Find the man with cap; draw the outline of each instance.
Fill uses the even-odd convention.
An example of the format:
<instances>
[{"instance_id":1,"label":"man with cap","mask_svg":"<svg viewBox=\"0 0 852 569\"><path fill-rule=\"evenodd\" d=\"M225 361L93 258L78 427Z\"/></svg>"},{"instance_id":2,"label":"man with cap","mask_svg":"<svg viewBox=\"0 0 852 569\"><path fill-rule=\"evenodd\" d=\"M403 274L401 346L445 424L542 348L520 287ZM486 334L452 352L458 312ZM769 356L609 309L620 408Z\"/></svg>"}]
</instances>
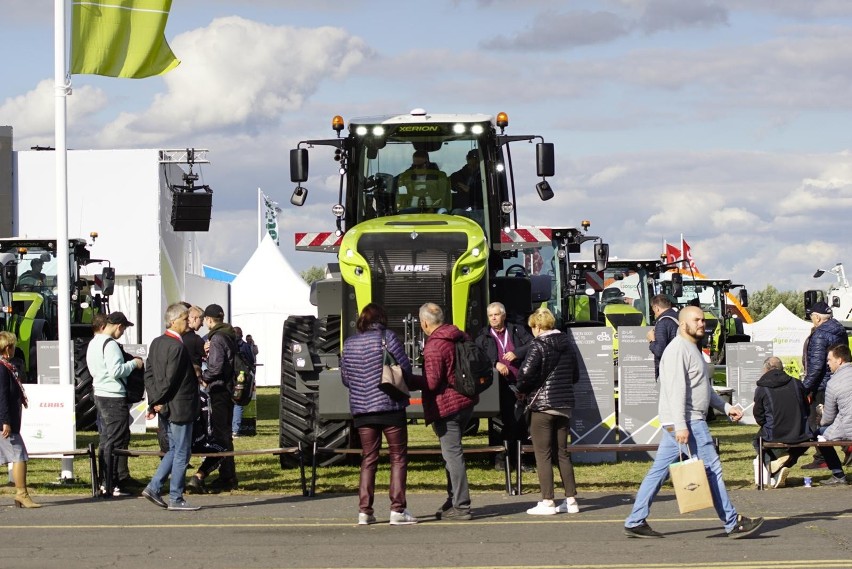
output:
<instances>
[{"instance_id":1,"label":"man with cap","mask_svg":"<svg viewBox=\"0 0 852 569\"><path fill-rule=\"evenodd\" d=\"M452 192L453 210L482 209L482 181L479 164L479 156L477 150L469 150L466 156L466 162L464 166L450 176L450 181Z\"/></svg>"},{"instance_id":2,"label":"man with cap","mask_svg":"<svg viewBox=\"0 0 852 569\"><path fill-rule=\"evenodd\" d=\"M99 419L99 471L101 475L101 490L104 497L127 495L125 491L118 486L118 462L112 452L115 449L127 449L130 441L130 423L126 395L126 379L134 369L143 369L143 361L137 357L125 362L124 352L117 341L124 333L127 328L133 326L122 312L113 312L107 316L106 321L100 330L95 330L95 334L88 346L86 358L88 368L93 380L94 397Z\"/></svg>"},{"instance_id":3,"label":"man with cap","mask_svg":"<svg viewBox=\"0 0 852 569\"><path fill-rule=\"evenodd\" d=\"M824 302L817 302L811 309L810 319L814 327L805 342L803 352L803 386L808 397L811 407L809 423L813 433L819 428L818 407L825 402L825 391L832 372L827 363L828 349L835 345L848 343L848 338L843 325L832 317L832 309ZM821 468L825 466L825 461L820 457L815 455L814 461L802 468Z\"/></svg>"},{"instance_id":4,"label":"man with cap","mask_svg":"<svg viewBox=\"0 0 852 569\"><path fill-rule=\"evenodd\" d=\"M235 378L234 363L237 351L236 334L232 326L224 321L224 311L219 304L211 304L205 308L203 322L208 329L207 341L205 345L206 355L206 367L202 373L202 388L206 390L211 408L211 427L213 439L227 451L233 451L232 424L234 407L232 397ZM238 484L233 457L218 458L206 457L194 475L187 484L187 490L193 493L203 493L208 490L204 481L214 470L219 469L219 476L210 486L211 490L226 491L236 489Z\"/></svg>"}]
</instances>

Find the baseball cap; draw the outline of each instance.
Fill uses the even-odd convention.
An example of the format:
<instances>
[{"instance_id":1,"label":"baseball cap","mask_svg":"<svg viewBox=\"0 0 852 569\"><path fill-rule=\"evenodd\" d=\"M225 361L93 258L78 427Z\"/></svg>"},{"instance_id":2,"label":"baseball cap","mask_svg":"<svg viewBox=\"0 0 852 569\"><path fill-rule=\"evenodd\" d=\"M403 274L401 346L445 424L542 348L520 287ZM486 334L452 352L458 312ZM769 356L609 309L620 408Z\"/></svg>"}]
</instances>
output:
<instances>
[{"instance_id":1,"label":"baseball cap","mask_svg":"<svg viewBox=\"0 0 852 569\"><path fill-rule=\"evenodd\" d=\"M107 320L108 323L113 324L123 325L128 327L135 325L131 322L130 322L122 312L113 312L108 315Z\"/></svg>"},{"instance_id":2,"label":"baseball cap","mask_svg":"<svg viewBox=\"0 0 852 569\"><path fill-rule=\"evenodd\" d=\"M832 312L831 308L824 302L821 301L814 304L811 309L811 312L823 315L831 316Z\"/></svg>"},{"instance_id":3,"label":"baseball cap","mask_svg":"<svg viewBox=\"0 0 852 569\"><path fill-rule=\"evenodd\" d=\"M204 313L204 317L210 317L218 319L224 318L224 310L220 305L216 304L210 304L205 308Z\"/></svg>"}]
</instances>

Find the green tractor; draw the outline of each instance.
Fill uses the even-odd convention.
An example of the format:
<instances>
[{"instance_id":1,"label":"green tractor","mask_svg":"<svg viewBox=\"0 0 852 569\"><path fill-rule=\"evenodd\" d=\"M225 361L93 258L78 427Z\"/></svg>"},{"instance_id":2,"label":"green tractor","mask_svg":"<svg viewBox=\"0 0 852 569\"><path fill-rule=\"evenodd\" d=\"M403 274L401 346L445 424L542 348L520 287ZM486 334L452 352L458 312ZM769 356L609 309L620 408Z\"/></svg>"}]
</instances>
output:
<instances>
[{"instance_id":1,"label":"green tractor","mask_svg":"<svg viewBox=\"0 0 852 569\"><path fill-rule=\"evenodd\" d=\"M729 279L694 278L676 273L668 273L675 276L662 282L662 290L674 299L678 308L690 305L701 307L705 315L705 342L702 349L713 365L723 365L725 361L725 348L728 343L747 341L749 337L743 334L742 321L751 321L747 311L743 314L736 314L737 310L748 308L748 293L744 285L734 283ZM738 292L734 303L728 303L734 290ZM680 291L674 290L674 283L681 281Z\"/></svg>"},{"instance_id":2,"label":"green tractor","mask_svg":"<svg viewBox=\"0 0 852 569\"><path fill-rule=\"evenodd\" d=\"M4 330L14 333L17 338L16 363L24 373L25 381L35 384L39 376L37 342L42 341L55 341L59 339L59 295L64 293L58 289L57 278L58 260L56 250L56 240L4 238L0 240L0 297L0 324ZM81 267L94 263L109 263L91 258L86 242L81 239L71 239L69 243L69 255L68 263L72 288L63 294L69 294L71 301L71 336L73 343L77 429L88 429L94 425L96 416L90 375L85 362L86 347L93 334L90 321L96 312L109 312L108 300L114 289L114 269L108 266L94 279L89 280L81 274Z\"/></svg>"},{"instance_id":3,"label":"green tractor","mask_svg":"<svg viewBox=\"0 0 852 569\"><path fill-rule=\"evenodd\" d=\"M661 274L666 268L660 259L629 260L625 259L609 259L604 270L598 270L594 261L576 261L570 263L570 271L572 280L578 289L573 298L570 314L574 325L599 326L608 326L613 331L613 353L616 364L618 359L618 330L620 326L636 326L653 325L654 316L650 306L651 299L655 294Z\"/></svg>"},{"instance_id":4,"label":"green tractor","mask_svg":"<svg viewBox=\"0 0 852 569\"><path fill-rule=\"evenodd\" d=\"M390 327L402 340L415 367L422 363L423 336L417 319L419 306L431 301L443 306L447 320L474 336L487 324L486 307L492 301L503 302L510 320L523 323L534 308L546 303L561 310L563 296L568 290L565 273L545 270L544 256L566 255L579 250L580 244L590 239L582 230L518 227L511 144L535 142L538 183L534 186L542 201L554 196L546 178L554 174L553 146L537 135L507 135L508 116L429 114L417 108L409 114L352 120L346 134L343 119L336 116L332 122L337 138L303 141L290 154L291 180L297 184L290 203L302 206L309 191L301 185L308 180L308 148L330 146L340 174L338 201L333 207L334 231L296 234L296 250L337 253L337 262L328 265L329 278L316 282L311 297L319 316L291 316L284 325L280 438L281 446L301 445L339 448L356 444L349 414L348 395L339 378L339 355L342 342L355 332L356 315L371 301L385 307ZM473 416L492 419L498 412L497 390L493 387L483 393ZM423 416L416 392L407 411L410 418Z\"/></svg>"}]
</instances>

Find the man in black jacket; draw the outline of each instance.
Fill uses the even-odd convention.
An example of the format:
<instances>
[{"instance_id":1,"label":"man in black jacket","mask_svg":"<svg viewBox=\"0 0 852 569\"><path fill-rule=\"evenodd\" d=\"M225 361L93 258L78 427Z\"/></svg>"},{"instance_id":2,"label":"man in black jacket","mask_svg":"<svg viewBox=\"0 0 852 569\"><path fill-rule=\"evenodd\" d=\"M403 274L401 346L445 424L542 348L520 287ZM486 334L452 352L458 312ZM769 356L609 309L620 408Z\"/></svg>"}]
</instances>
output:
<instances>
[{"instance_id":1,"label":"man in black jacket","mask_svg":"<svg viewBox=\"0 0 852 569\"><path fill-rule=\"evenodd\" d=\"M508 441L509 449L514 449L518 441L525 440L527 436L526 423L514 412L518 399L515 387L517 373L533 339L525 327L506 322L506 308L501 302L493 302L487 306L487 315L490 325L483 328L476 339L476 343L485 351L499 374L498 386L503 440ZM502 470L501 458L498 458L494 468Z\"/></svg>"},{"instance_id":2,"label":"man in black jacket","mask_svg":"<svg viewBox=\"0 0 852 569\"><path fill-rule=\"evenodd\" d=\"M824 403L827 384L831 376L831 371L827 364L828 349L837 344L842 344L848 341L846 332L842 324L832 317L832 309L824 302L817 302L811 309L810 319L814 326L811 333L805 341L803 352L803 377L802 382L809 399L810 407L810 426L811 432L816 432L819 428L818 407ZM801 467L807 469L816 469L826 467L826 447L816 449L813 462Z\"/></svg>"},{"instance_id":3,"label":"man in black jacket","mask_svg":"<svg viewBox=\"0 0 852 569\"><path fill-rule=\"evenodd\" d=\"M208 339L205 348L207 352L206 367L202 373L202 387L207 391L211 408L210 425L213 439L227 451L233 451L232 424L234 407L232 397L235 378L234 360L237 352L235 331L231 325L224 322L224 311L219 304L211 304L204 309L204 323L208 330ZM195 474L188 483L187 488L190 492L203 493L207 491L204 481L207 476L218 468L219 476L210 486L213 491L228 491L236 489L238 485L233 457L218 458L206 457Z\"/></svg>"},{"instance_id":4,"label":"man in black jacket","mask_svg":"<svg viewBox=\"0 0 852 569\"><path fill-rule=\"evenodd\" d=\"M809 439L806 431L808 411L804 389L800 381L786 374L783 370L783 362L775 356L766 359L763 368L764 373L757 382L754 397L753 414L757 423L761 428L753 442L755 450L759 450L759 437L763 438L764 442L780 442L792 444L803 442ZM806 448L797 448L793 447L783 454L775 449L764 449L764 464L769 465L772 488L784 487L789 470L806 451Z\"/></svg>"},{"instance_id":5,"label":"man in black jacket","mask_svg":"<svg viewBox=\"0 0 852 569\"><path fill-rule=\"evenodd\" d=\"M647 336L649 343L649 349L654 354L655 373L655 377L659 377L659 366L660 360L665 349L671 341L677 336L679 328L678 316L669 297L664 294L658 294L651 299L651 309L654 315L655 321L654 329L648 331Z\"/></svg>"},{"instance_id":6,"label":"man in black jacket","mask_svg":"<svg viewBox=\"0 0 852 569\"><path fill-rule=\"evenodd\" d=\"M198 382L189 354L182 341L181 335L186 331L188 324L188 311L181 303L170 305L165 314L166 332L151 342L145 377L145 382L149 400L149 419L155 412L164 420L168 431L169 447L153 477L142 493L145 498L160 507L175 511L194 511L200 508L188 505L183 496L185 475L191 452L193 423L199 412ZM160 497L161 489L167 477L171 477L168 504Z\"/></svg>"}]
</instances>

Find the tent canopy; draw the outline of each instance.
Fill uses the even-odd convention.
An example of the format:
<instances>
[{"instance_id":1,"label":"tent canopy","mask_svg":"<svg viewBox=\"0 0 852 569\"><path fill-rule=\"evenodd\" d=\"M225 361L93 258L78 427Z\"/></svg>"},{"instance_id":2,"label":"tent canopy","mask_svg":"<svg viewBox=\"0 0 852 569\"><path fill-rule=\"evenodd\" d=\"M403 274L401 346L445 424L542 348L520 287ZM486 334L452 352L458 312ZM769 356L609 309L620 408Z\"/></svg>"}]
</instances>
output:
<instances>
[{"instance_id":1,"label":"tent canopy","mask_svg":"<svg viewBox=\"0 0 852 569\"><path fill-rule=\"evenodd\" d=\"M231 284L231 316L232 324L241 328L245 335L251 335L258 347L257 385L280 385L283 324L289 315L316 315L316 309L309 301L310 287L291 266L271 237L267 235Z\"/></svg>"}]
</instances>

